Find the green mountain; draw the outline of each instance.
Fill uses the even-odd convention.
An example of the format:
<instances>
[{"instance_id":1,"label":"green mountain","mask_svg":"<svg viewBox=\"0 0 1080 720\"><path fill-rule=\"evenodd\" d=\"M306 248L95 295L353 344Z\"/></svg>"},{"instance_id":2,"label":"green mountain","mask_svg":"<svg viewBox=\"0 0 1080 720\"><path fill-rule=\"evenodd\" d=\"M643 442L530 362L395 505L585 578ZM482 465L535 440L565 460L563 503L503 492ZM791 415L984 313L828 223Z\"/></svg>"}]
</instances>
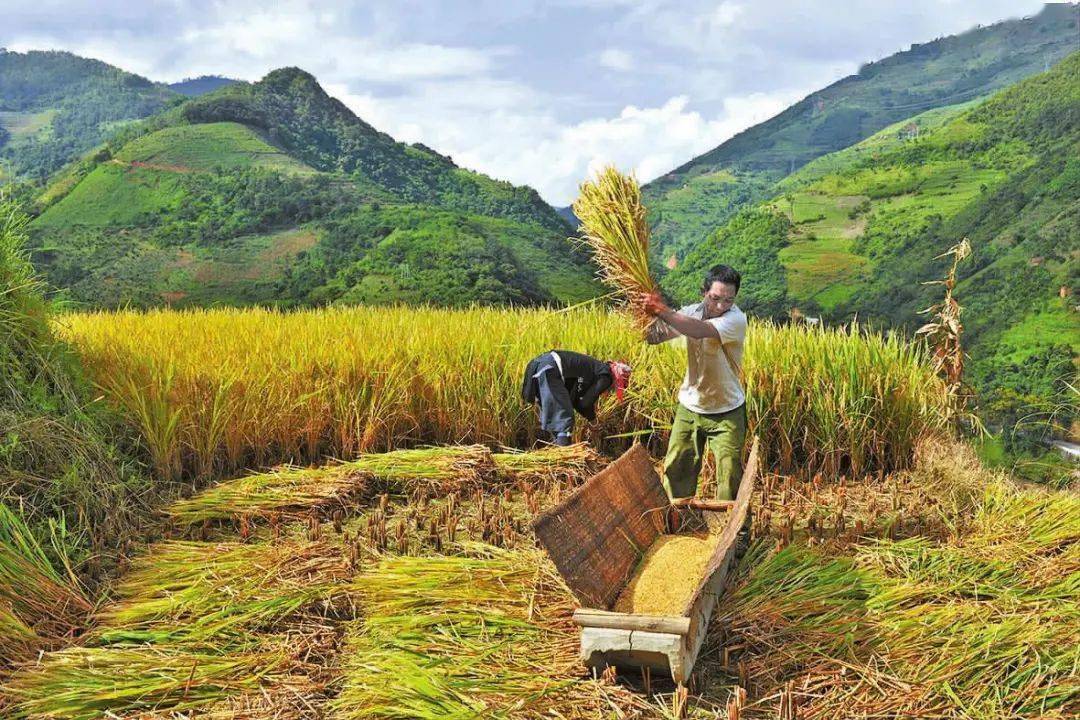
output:
<instances>
[{"instance_id":1,"label":"green mountain","mask_svg":"<svg viewBox=\"0 0 1080 720\"><path fill-rule=\"evenodd\" d=\"M1077 13L1075 4L1049 4L1035 17L1003 22L921 44L860 68L859 72L812 94L771 119L753 127L652 182L644 188L657 259L668 260L673 255L680 261L699 243L741 209L774 194L777 181L816 158L844 148L917 113L982 97L1055 64L1077 47Z\"/></svg>"},{"instance_id":2,"label":"green mountain","mask_svg":"<svg viewBox=\"0 0 1080 720\"><path fill-rule=\"evenodd\" d=\"M183 95L191 97L199 96L237 82L236 80L220 76L208 75L205 75L194 78L188 78L182 81L168 84L170 89Z\"/></svg>"},{"instance_id":3,"label":"green mountain","mask_svg":"<svg viewBox=\"0 0 1080 720\"><path fill-rule=\"evenodd\" d=\"M118 305L271 303L285 306L344 301L433 303L455 305L473 302L534 304L581 301L598 293L587 260L565 242L571 228L530 188L516 187L458 167L449 159L421 145L404 145L373 128L325 93L310 74L291 68L272 72L256 84L236 83L197 97L148 120L121 130L106 147L59 173L38 199L30 243L35 262L52 285L66 289L72 299L98 308Z\"/></svg>"},{"instance_id":4,"label":"green mountain","mask_svg":"<svg viewBox=\"0 0 1080 720\"><path fill-rule=\"evenodd\" d=\"M1066 383L1075 384L1080 345L1080 319L1075 300L1080 278L1080 51L1046 72L1018 82L988 99L935 109L902 121L850 147L815 160L774 186L772 197L737 213L663 280L666 291L683 299L694 296L699 275L711 264L726 261L747 268L747 305L778 313L791 306L838 321L853 317L911 330L922 322L919 312L940 298L941 286L924 283L944 276L946 260L937 257L962 238L969 238L975 252L961 267L956 295L963 307L970 378L981 393L982 406L996 417L1015 419L1021 412L1057 411L1066 428L1076 404Z\"/></svg>"},{"instance_id":5,"label":"green mountain","mask_svg":"<svg viewBox=\"0 0 1080 720\"><path fill-rule=\"evenodd\" d=\"M21 177L43 179L70 161L102 143L108 136L127 123L152 115L182 100L183 96L162 85L104 63L59 51L10 52L0 48L0 182Z\"/></svg>"}]
</instances>

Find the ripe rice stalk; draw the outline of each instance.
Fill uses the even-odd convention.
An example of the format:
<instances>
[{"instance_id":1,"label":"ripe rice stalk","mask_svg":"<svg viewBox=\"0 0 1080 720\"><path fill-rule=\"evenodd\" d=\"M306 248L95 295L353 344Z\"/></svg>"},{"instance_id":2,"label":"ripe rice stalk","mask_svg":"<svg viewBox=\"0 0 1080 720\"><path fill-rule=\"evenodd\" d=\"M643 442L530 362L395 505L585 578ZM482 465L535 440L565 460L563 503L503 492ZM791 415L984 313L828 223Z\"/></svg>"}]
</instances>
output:
<instances>
[{"instance_id":1,"label":"ripe rice stalk","mask_svg":"<svg viewBox=\"0 0 1080 720\"><path fill-rule=\"evenodd\" d=\"M87 642L94 645L132 642L162 644L201 643L222 650L238 640L246 641L252 631L268 628L318 603L324 610L342 598L343 583L351 574L339 550L319 542L288 541L258 544L169 541L152 546L149 552L137 559L114 590L114 600L97 613Z\"/></svg>"},{"instance_id":2,"label":"ripe rice stalk","mask_svg":"<svg viewBox=\"0 0 1080 720\"><path fill-rule=\"evenodd\" d=\"M138 646L97 648L74 646L47 654L40 662L25 666L12 676L0 690L11 701L6 716L15 720L34 718L64 718L68 720L96 720L121 714L169 710L177 712L187 712L240 693L256 691L261 685L282 679L290 660L290 653L282 647L253 647L241 652L220 654L175 647Z\"/></svg>"},{"instance_id":3,"label":"ripe rice stalk","mask_svg":"<svg viewBox=\"0 0 1080 720\"><path fill-rule=\"evenodd\" d=\"M155 358L149 365L136 374L110 375L102 378L102 387L127 414L132 420L149 454L156 476L163 481L170 482L179 479L182 469L182 417L187 408L172 401L176 365L170 361L154 362Z\"/></svg>"},{"instance_id":4,"label":"ripe rice stalk","mask_svg":"<svg viewBox=\"0 0 1080 720\"><path fill-rule=\"evenodd\" d=\"M439 557L388 557L354 581L366 617L350 628L344 649L345 681L332 706L340 718L429 718L472 717L513 718L568 717L608 717L597 708L598 684L579 678L581 670L576 657L577 633L568 622L572 601L545 558L534 549L510 551L471 544L467 549L471 556Z\"/></svg>"},{"instance_id":5,"label":"ripe rice stalk","mask_svg":"<svg viewBox=\"0 0 1080 720\"><path fill-rule=\"evenodd\" d=\"M646 327L652 319L642 311L642 303L646 297L660 291L649 269L649 229L638 183L633 175L622 175L614 166L610 165L602 169L593 180L580 184L579 197L573 202L573 211L581 222L582 240L589 246L600 269L600 278L623 297L636 324L641 328Z\"/></svg>"},{"instance_id":6,"label":"ripe rice stalk","mask_svg":"<svg viewBox=\"0 0 1080 720\"><path fill-rule=\"evenodd\" d=\"M492 454L492 458L498 472L520 484L528 483L542 485L550 483L578 484L600 470L603 463L598 453L586 443L576 443L568 446L552 446L525 452L509 450Z\"/></svg>"},{"instance_id":7,"label":"ripe rice stalk","mask_svg":"<svg viewBox=\"0 0 1080 720\"><path fill-rule=\"evenodd\" d=\"M41 640L35 632L13 612L10 607L0 604L0 656L4 664L29 655L41 644Z\"/></svg>"},{"instance_id":8,"label":"ripe rice stalk","mask_svg":"<svg viewBox=\"0 0 1080 720\"><path fill-rule=\"evenodd\" d=\"M191 498L176 502L166 512L179 525L195 525L206 521L262 517L277 514L296 517L307 514L313 509L336 505L343 506L362 493L373 495L379 492L411 492L419 488L439 490L482 486L494 473L490 452L484 446L460 446L411 449L361 455L356 460L315 468L280 468L271 472L254 474L217 485Z\"/></svg>"},{"instance_id":9,"label":"ripe rice stalk","mask_svg":"<svg viewBox=\"0 0 1080 720\"><path fill-rule=\"evenodd\" d=\"M182 467L184 476L197 477L201 468L213 467L217 473L273 463L317 460L420 443L444 444L477 443L518 447L534 444L540 433L535 411L520 399L520 374L530 358L553 347L576 347L598 357L621 357L636 368L628 402L623 407L601 400L595 425L581 428L604 452L619 453L626 441L606 438L635 432L664 434L672 418L673 396L685 369L685 354L675 347L646 345L625 317L597 307L579 308L555 317L550 311L479 308L447 310L392 308L336 308L287 313L256 309L98 313L66 316L59 330L73 343L105 396L123 412L147 444L158 448L158 467ZM854 328L820 329L755 322L749 329L744 367L749 384L748 407L751 430L760 435L765 456L785 471L844 472L857 475L908 468L920 439L949 431L946 389L928 362L925 350L895 334L886 337ZM212 424L204 412L213 397L228 420ZM143 404L160 410L140 414ZM126 396L145 392L144 402Z\"/></svg>"}]
</instances>

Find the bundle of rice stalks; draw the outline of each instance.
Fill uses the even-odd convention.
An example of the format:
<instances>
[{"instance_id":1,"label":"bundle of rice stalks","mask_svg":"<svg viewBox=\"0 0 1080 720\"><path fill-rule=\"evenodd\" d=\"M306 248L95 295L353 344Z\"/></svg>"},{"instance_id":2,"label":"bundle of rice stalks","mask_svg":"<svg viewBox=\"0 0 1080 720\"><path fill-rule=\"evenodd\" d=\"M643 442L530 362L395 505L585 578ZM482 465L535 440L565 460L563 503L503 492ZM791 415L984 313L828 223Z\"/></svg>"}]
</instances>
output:
<instances>
[{"instance_id":1,"label":"bundle of rice stalks","mask_svg":"<svg viewBox=\"0 0 1080 720\"><path fill-rule=\"evenodd\" d=\"M572 602L543 556L536 551L505 551L485 546L471 546L474 557L387 557L369 572L359 576L355 582L366 616L352 628L345 643L346 677L340 694L333 704L339 718L365 718L566 717L565 709L574 708L572 717L589 717L588 694L595 691L595 683L573 680L581 671L576 655L577 633L567 624Z\"/></svg>"},{"instance_id":2,"label":"bundle of rice stalks","mask_svg":"<svg viewBox=\"0 0 1080 720\"><path fill-rule=\"evenodd\" d=\"M8 607L0 605L0 657L6 662L29 655L40 642L40 637L28 626Z\"/></svg>"},{"instance_id":3,"label":"bundle of rice stalks","mask_svg":"<svg viewBox=\"0 0 1080 720\"><path fill-rule=\"evenodd\" d=\"M509 450L493 454L492 458L498 472L518 483L542 486L553 483L575 485L587 479L601 469L604 463L603 458L591 447L585 443L577 443L569 446L551 446L527 452Z\"/></svg>"},{"instance_id":4,"label":"bundle of rice stalks","mask_svg":"<svg viewBox=\"0 0 1080 720\"><path fill-rule=\"evenodd\" d=\"M252 631L272 628L278 622L308 608L324 612L343 596L344 582L351 574L338 549L319 542L288 541L271 544L209 543L170 541L154 545L148 553L137 560L115 590L116 600L94 616L96 627L87 639L90 644L125 642L156 643L207 643L220 650L247 639Z\"/></svg>"},{"instance_id":5,"label":"bundle of rice stalks","mask_svg":"<svg viewBox=\"0 0 1080 720\"><path fill-rule=\"evenodd\" d=\"M644 298L660 290L649 269L649 231L639 185L633 175L621 175L614 166L609 165L599 172L595 180L582 183L579 189L579 197L573 202L573 212L581 220L582 239L592 250L603 281L624 297L637 324L644 328L652 319L642 311Z\"/></svg>"},{"instance_id":6,"label":"bundle of rice stalks","mask_svg":"<svg viewBox=\"0 0 1080 720\"><path fill-rule=\"evenodd\" d=\"M52 642L71 635L82 623L92 606L74 580L61 574L53 565L21 516L0 502L0 661L11 661L41 642Z\"/></svg>"},{"instance_id":7,"label":"bundle of rice stalks","mask_svg":"<svg viewBox=\"0 0 1080 720\"><path fill-rule=\"evenodd\" d=\"M440 492L481 486L494 475L490 451L486 447L476 445L423 448L362 455L355 460L317 468L282 468L266 473L255 474L220 484L193 497L173 504L166 512L179 524L190 525L212 520L252 518L271 515L302 516L316 508L347 506L361 494L385 492L408 492L421 488Z\"/></svg>"},{"instance_id":8,"label":"bundle of rice stalks","mask_svg":"<svg viewBox=\"0 0 1080 720\"><path fill-rule=\"evenodd\" d=\"M243 692L257 691L262 684L278 680L292 659L289 651L282 647L253 647L232 653L222 654L175 646L160 647L148 646L93 648L75 646L47 654L41 662L30 665L17 672L2 689L11 702L5 718L63 718L67 720L96 720L125 713L170 710L178 712L189 711Z\"/></svg>"}]
</instances>

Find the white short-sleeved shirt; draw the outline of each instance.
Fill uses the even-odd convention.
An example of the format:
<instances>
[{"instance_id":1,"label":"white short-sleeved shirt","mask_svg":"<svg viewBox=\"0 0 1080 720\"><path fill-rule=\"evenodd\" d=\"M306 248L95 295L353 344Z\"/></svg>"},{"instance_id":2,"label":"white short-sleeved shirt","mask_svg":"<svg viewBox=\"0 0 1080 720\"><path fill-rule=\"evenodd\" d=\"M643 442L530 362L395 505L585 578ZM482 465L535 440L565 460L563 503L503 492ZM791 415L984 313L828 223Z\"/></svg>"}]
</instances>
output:
<instances>
[{"instance_id":1,"label":"white short-sleeved shirt","mask_svg":"<svg viewBox=\"0 0 1080 720\"><path fill-rule=\"evenodd\" d=\"M685 338L688 358L687 371L678 396L679 402L689 410L702 414L716 414L733 410L745 402L745 393L739 379L737 367L741 367L747 324L746 315L734 304L728 311L717 317L705 320L717 328L719 338L694 339L689 337ZM703 303L685 306L678 312L699 319L703 319ZM734 368L727 355L734 361ZM721 343L727 348L726 355Z\"/></svg>"}]
</instances>

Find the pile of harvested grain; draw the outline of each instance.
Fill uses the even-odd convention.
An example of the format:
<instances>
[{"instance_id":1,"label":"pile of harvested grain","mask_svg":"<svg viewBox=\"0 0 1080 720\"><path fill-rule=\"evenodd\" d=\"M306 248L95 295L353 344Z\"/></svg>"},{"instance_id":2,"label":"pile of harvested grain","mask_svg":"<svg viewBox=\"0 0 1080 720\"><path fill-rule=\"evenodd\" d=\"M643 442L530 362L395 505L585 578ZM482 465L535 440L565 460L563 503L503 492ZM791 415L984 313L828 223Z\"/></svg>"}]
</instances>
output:
<instances>
[{"instance_id":1,"label":"pile of harvested grain","mask_svg":"<svg viewBox=\"0 0 1080 720\"><path fill-rule=\"evenodd\" d=\"M705 568L719 541L720 535L701 532L692 534L660 536L647 551L631 579L616 601L613 609L617 612L651 615L680 616L702 578Z\"/></svg>"}]
</instances>

